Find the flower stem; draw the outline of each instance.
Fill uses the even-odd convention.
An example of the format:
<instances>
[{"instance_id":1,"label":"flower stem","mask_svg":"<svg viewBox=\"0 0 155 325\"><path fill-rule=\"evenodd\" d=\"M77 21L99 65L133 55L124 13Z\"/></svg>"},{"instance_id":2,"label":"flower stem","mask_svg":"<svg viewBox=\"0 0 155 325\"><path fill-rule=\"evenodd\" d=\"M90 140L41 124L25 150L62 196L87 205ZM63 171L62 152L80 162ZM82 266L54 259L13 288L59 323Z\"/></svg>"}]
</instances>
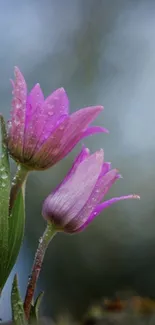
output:
<instances>
[{"instance_id":1,"label":"flower stem","mask_svg":"<svg viewBox=\"0 0 155 325\"><path fill-rule=\"evenodd\" d=\"M9 211L11 212L13 206L15 201L20 188L24 185L25 182L28 175L28 169L27 169L22 165L19 164L17 167L17 171L15 177L13 178L11 190L10 194L10 198Z\"/></svg>"},{"instance_id":2,"label":"flower stem","mask_svg":"<svg viewBox=\"0 0 155 325\"><path fill-rule=\"evenodd\" d=\"M45 253L48 246L51 240L54 236L56 234L56 230L55 229L51 223L50 224L48 223L44 233L42 237L40 238L38 248L36 252L32 269L31 274L29 278L29 282L27 288L24 304L25 315L27 320L29 319L31 308L32 300L33 298L36 285L41 269Z\"/></svg>"}]
</instances>

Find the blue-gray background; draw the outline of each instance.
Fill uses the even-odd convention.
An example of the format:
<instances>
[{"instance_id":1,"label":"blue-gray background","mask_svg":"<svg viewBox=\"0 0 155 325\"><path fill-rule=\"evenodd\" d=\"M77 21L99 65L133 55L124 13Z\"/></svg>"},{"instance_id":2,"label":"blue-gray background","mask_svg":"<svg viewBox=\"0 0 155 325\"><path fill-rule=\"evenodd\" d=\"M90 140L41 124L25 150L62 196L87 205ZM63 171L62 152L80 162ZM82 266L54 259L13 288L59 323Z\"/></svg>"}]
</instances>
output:
<instances>
[{"instance_id":1,"label":"blue-gray background","mask_svg":"<svg viewBox=\"0 0 155 325\"><path fill-rule=\"evenodd\" d=\"M70 112L85 106L99 104L104 105L105 109L98 119L95 124L103 125L111 131L109 135L96 135L83 142L93 151L102 147L105 149L105 158L121 171L124 178L117 183L110 192L109 196L133 193L140 193L141 201L121 202L105 211L95 220L85 232L74 236L60 235L56 236L46 255L44 266L40 277L38 289L45 290L44 302L42 306L43 315L55 316L62 311L68 310L76 316L80 316L90 302L95 299L104 296L110 296L116 291L125 288L132 289L143 295L155 296L155 134L155 0L29 0L25 1L15 0L0 0L0 89L1 111L8 120L11 103L11 87L8 79L13 77L13 67L17 64L25 76L29 89L39 81L46 96L58 87L63 86L67 91L70 101ZM26 195L27 214L25 239L23 248L14 271L18 271L21 291L23 297L33 257L39 237L43 232L45 225L41 215L42 202L46 196L64 176L71 166L72 160L80 148L79 145L68 157L50 170L43 172L36 172L31 174L28 180ZM9 294L12 277L11 277L2 297L0 307L0 316L4 319L10 319Z\"/></svg>"}]
</instances>

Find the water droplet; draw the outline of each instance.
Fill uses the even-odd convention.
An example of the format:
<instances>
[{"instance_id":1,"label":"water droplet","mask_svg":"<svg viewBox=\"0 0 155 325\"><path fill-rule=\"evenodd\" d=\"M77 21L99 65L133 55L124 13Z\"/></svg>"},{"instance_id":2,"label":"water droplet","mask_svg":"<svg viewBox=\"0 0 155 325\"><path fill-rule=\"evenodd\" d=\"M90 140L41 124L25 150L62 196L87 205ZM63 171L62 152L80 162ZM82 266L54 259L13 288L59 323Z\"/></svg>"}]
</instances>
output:
<instances>
[{"instance_id":1,"label":"water droplet","mask_svg":"<svg viewBox=\"0 0 155 325\"><path fill-rule=\"evenodd\" d=\"M12 126L12 122L10 120L7 124L9 130Z\"/></svg>"},{"instance_id":2,"label":"water droplet","mask_svg":"<svg viewBox=\"0 0 155 325\"><path fill-rule=\"evenodd\" d=\"M62 125L60 125L59 128L60 130L64 130L64 126Z\"/></svg>"},{"instance_id":3,"label":"water droplet","mask_svg":"<svg viewBox=\"0 0 155 325\"><path fill-rule=\"evenodd\" d=\"M20 301L17 302L18 306L22 306L22 302Z\"/></svg>"},{"instance_id":4,"label":"water droplet","mask_svg":"<svg viewBox=\"0 0 155 325\"><path fill-rule=\"evenodd\" d=\"M16 103L16 109L18 109L22 106L21 105L20 103Z\"/></svg>"},{"instance_id":5,"label":"water droplet","mask_svg":"<svg viewBox=\"0 0 155 325\"><path fill-rule=\"evenodd\" d=\"M39 240L39 243L42 243L43 241L42 236Z\"/></svg>"},{"instance_id":6,"label":"water droplet","mask_svg":"<svg viewBox=\"0 0 155 325\"><path fill-rule=\"evenodd\" d=\"M4 180L8 178L8 175L5 173L4 172L1 176L2 179Z\"/></svg>"},{"instance_id":7,"label":"water droplet","mask_svg":"<svg viewBox=\"0 0 155 325\"><path fill-rule=\"evenodd\" d=\"M57 148L53 150L52 153L53 155L57 155L59 152L59 148Z\"/></svg>"},{"instance_id":8,"label":"water droplet","mask_svg":"<svg viewBox=\"0 0 155 325\"><path fill-rule=\"evenodd\" d=\"M53 116L54 112L50 111L48 112L48 116Z\"/></svg>"},{"instance_id":9,"label":"water droplet","mask_svg":"<svg viewBox=\"0 0 155 325\"><path fill-rule=\"evenodd\" d=\"M1 153L0 155L0 159L3 159L5 157L4 153Z\"/></svg>"},{"instance_id":10,"label":"water droplet","mask_svg":"<svg viewBox=\"0 0 155 325\"><path fill-rule=\"evenodd\" d=\"M34 269L38 272L40 272L41 268L42 267L38 266Z\"/></svg>"}]
</instances>

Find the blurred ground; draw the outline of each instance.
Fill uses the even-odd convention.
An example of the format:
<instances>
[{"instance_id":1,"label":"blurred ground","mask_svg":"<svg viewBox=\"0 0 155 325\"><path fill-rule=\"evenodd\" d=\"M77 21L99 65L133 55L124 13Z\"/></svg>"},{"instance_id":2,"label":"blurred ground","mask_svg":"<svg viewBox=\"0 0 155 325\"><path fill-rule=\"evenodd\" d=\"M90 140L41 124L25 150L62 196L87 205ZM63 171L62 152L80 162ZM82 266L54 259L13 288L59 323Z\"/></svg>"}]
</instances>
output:
<instances>
[{"instance_id":1,"label":"blurred ground","mask_svg":"<svg viewBox=\"0 0 155 325\"><path fill-rule=\"evenodd\" d=\"M42 311L44 315L55 317L58 313L68 310L76 317L80 317L84 313L91 302L104 296L111 296L118 290L125 288L133 289L141 295L155 297L155 174L154 170L155 160L155 129L154 125L155 117L154 106L155 72L155 0L44 0L28 0L24 2L17 0L2 0L0 4L0 70L1 74L0 85L1 111L8 120L11 100L11 88L8 79L13 76L13 66L17 64L24 74L30 89L36 82L40 83L46 96L57 87L62 86L66 89L70 100L70 111L72 112L81 107L98 104L104 105L105 109L95 124L103 125L111 131L109 135L96 135L83 142L93 151L101 147L105 148L105 159L112 162L113 166L118 168L123 175L124 179L119 181L113 188L109 196L132 193L139 193L141 197L141 202L121 202L107 210L95 220L93 224L84 232L75 236L57 235L47 253L40 279L38 289L46 289ZM50 170L31 174L28 181L27 192L27 215L25 241L16 268L20 276L21 290L23 297L33 255L37 245L38 238L42 233L45 226L41 216L41 208L42 202L48 193L58 184L70 167L73 158L80 147L79 145L68 157ZM3 319L10 319L10 312L8 308L10 279L1 302L1 314Z\"/></svg>"}]
</instances>

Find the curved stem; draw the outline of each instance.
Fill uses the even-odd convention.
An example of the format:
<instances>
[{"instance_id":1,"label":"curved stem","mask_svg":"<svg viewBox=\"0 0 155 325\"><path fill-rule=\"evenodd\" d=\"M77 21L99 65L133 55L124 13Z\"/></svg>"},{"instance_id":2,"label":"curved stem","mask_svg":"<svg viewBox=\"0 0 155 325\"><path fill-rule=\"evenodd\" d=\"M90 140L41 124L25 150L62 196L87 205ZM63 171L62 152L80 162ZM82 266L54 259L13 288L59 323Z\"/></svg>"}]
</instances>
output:
<instances>
[{"instance_id":1,"label":"curved stem","mask_svg":"<svg viewBox=\"0 0 155 325\"><path fill-rule=\"evenodd\" d=\"M36 285L41 269L45 253L48 246L51 240L54 236L56 233L56 231L52 224L47 224L47 227L42 237L40 238L38 248L36 252L32 269L27 288L24 304L25 315L28 321L30 315L32 300L33 298Z\"/></svg>"},{"instance_id":2,"label":"curved stem","mask_svg":"<svg viewBox=\"0 0 155 325\"><path fill-rule=\"evenodd\" d=\"M11 212L13 205L15 201L20 188L21 188L23 184L24 186L24 182L25 182L28 175L29 170L27 169L22 165L18 165L17 167L17 171L15 177L13 178L11 190L10 194L10 198L9 211Z\"/></svg>"}]
</instances>

